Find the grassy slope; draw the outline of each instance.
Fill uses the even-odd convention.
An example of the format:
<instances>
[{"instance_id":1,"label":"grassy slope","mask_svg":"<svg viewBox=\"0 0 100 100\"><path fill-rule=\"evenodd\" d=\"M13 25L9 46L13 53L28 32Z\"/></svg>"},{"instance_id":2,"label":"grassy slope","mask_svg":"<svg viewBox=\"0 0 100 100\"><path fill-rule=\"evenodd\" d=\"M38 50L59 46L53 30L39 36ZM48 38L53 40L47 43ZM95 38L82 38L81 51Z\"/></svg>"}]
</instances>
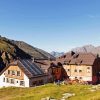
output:
<instances>
[{"instance_id":1,"label":"grassy slope","mask_svg":"<svg viewBox=\"0 0 100 100\"><path fill-rule=\"evenodd\" d=\"M41 98L50 96L55 98L60 99L62 96L62 94L67 92L74 93L77 95L74 97L69 98L68 100L100 100L100 92L99 90L95 92L90 92L89 88L92 86L78 85L64 85L58 86L51 84L49 84L45 86L42 86L34 88L12 88L14 87L10 88L6 88L0 89L0 100L41 100Z\"/></svg>"},{"instance_id":2,"label":"grassy slope","mask_svg":"<svg viewBox=\"0 0 100 100\"><path fill-rule=\"evenodd\" d=\"M14 46L13 46L6 42L0 39L0 50L6 51L7 52L12 53L12 49L14 49Z\"/></svg>"}]
</instances>

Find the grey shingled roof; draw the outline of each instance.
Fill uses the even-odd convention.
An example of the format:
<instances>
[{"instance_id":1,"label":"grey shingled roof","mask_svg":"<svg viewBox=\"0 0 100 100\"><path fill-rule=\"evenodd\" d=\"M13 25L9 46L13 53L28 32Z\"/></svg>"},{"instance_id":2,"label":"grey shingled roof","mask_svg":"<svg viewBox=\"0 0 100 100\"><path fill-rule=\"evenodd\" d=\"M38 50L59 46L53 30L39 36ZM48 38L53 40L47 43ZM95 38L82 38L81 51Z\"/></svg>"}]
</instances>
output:
<instances>
[{"instance_id":1,"label":"grey shingled roof","mask_svg":"<svg viewBox=\"0 0 100 100\"><path fill-rule=\"evenodd\" d=\"M72 65L76 64L89 65L93 65L95 60L97 57L97 56L91 53L78 53L77 57L74 56L76 55L72 56L71 53L66 53L65 55L58 58L57 58L56 62L59 62L64 63L64 62L68 64L74 64Z\"/></svg>"},{"instance_id":2,"label":"grey shingled roof","mask_svg":"<svg viewBox=\"0 0 100 100\"><path fill-rule=\"evenodd\" d=\"M12 65L18 65L21 70L26 74L27 77L28 75L28 78L39 77L40 77L45 75L41 68L36 64L33 62L31 61L33 60L27 59L19 59L15 61L11 62L13 63L8 64L10 65L4 68L4 69L0 74L1 75L8 67L9 69L9 66Z\"/></svg>"},{"instance_id":3,"label":"grey shingled roof","mask_svg":"<svg viewBox=\"0 0 100 100\"><path fill-rule=\"evenodd\" d=\"M28 59L20 59L18 62L19 67L22 69L29 78L34 77L40 76L45 74L44 73L40 67L35 64L35 63Z\"/></svg>"}]
</instances>

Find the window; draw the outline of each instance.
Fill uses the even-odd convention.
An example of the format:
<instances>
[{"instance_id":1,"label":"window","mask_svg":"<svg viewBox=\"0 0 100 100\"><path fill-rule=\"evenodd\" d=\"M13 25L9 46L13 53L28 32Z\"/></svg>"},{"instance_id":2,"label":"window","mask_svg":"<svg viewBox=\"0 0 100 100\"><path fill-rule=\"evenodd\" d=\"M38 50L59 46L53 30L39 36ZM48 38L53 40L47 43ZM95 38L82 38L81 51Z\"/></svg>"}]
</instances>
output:
<instances>
[{"instance_id":1,"label":"window","mask_svg":"<svg viewBox=\"0 0 100 100\"><path fill-rule=\"evenodd\" d=\"M9 83L9 78L6 78L6 82Z\"/></svg>"},{"instance_id":2,"label":"window","mask_svg":"<svg viewBox=\"0 0 100 100\"><path fill-rule=\"evenodd\" d=\"M35 87L37 85L37 81L34 81L33 84Z\"/></svg>"},{"instance_id":3,"label":"window","mask_svg":"<svg viewBox=\"0 0 100 100\"><path fill-rule=\"evenodd\" d=\"M75 69L75 72L77 72L77 69Z\"/></svg>"},{"instance_id":4,"label":"window","mask_svg":"<svg viewBox=\"0 0 100 100\"><path fill-rule=\"evenodd\" d=\"M82 77L79 78L82 79Z\"/></svg>"},{"instance_id":5,"label":"window","mask_svg":"<svg viewBox=\"0 0 100 100\"><path fill-rule=\"evenodd\" d=\"M8 70L8 75L10 75L10 70Z\"/></svg>"},{"instance_id":6,"label":"window","mask_svg":"<svg viewBox=\"0 0 100 100\"><path fill-rule=\"evenodd\" d=\"M87 73L90 73L92 71L88 70L87 69Z\"/></svg>"},{"instance_id":7,"label":"window","mask_svg":"<svg viewBox=\"0 0 100 100\"><path fill-rule=\"evenodd\" d=\"M87 67L87 73L90 73L91 69L90 71L90 67Z\"/></svg>"},{"instance_id":8,"label":"window","mask_svg":"<svg viewBox=\"0 0 100 100\"><path fill-rule=\"evenodd\" d=\"M43 85L43 80L39 80L39 85Z\"/></svg>"},{"instance_id":9,"label":"window","mask_svg":"<svg viewBox=\"0 0 100 100\"><path fill-rule=\"evenodd\" d=\"M11 79L11 84L14 84L14 79Z\"/></svg>"},{"instance_id":10,"label":"window","mask_svg":"<svg viewBox=\"0 0 100 100\"><path fill-rule=\"evenodd\" d=\"M3 78L3 82L5 82L5 78Z\"/></svg>"},{"instance_id":11,"label":"window","mask_svg":"<svg viewBox=\"0 0 100 100\"><path fill-rule=\"evenodd\" d=\"M77 79L77 77L74 78Z\"/></svg>"},{"instance_id":12,"label":"window","mask_svg":"<svg viewBox=\"0 0 100 100\"><path fill-rule=\"evenodd\" d=\"M62 57L66 58L66 55L65 55Z\"/></svg>"},{"instance_id":13,"label":"window","mask_svg":"<svg viewBox=\"0 0 100 100\"><path fill-rule=\"evenodd\" d=\"M67 70L70 71L70 69Z\"/></svg>"},{"instance_id":14,"label":"window","mask_svg":"<svg viewBox=\"0 0 100 100\"><path fill-rule=\"evenodd\" d=\"M82 72L82 70L79 70L79 72Z\"/></svg>"},{"instance_id":15,"label":"window","mask_svg":"<svg viewBox=\"0 0 100 100\"><path fill-rule=\"evenodd\" d=\"M90 67L87 67L88 70L90 70Z\"/></svg>"},{"instance_id":16,"label":"window","mask_svg":"<svg viewBox=\"0 0 100 100\"><path fill-rule=\"evenodd\" d=\"M12 75L15 75L15 71L12 71Z\"/></svg>"},{"instance_id":17,"label":"window","mask_svg":"<svg viewBox=\"0 0 100 100\"><path fill-rule=\"evenodd\" d=\"M24 86L25 82L24 84L24 81L20 81L20 85L23 86Z\"/></svg>"},{"instance_id":18,"label":"window","mask_svg":"<svg viewBox=\"0 0 100 100\"><path fill-rule=\"evenodd\" d=\"M20 76L20 71L17 71L17 76Z\"/></svg>"}]
</instances>

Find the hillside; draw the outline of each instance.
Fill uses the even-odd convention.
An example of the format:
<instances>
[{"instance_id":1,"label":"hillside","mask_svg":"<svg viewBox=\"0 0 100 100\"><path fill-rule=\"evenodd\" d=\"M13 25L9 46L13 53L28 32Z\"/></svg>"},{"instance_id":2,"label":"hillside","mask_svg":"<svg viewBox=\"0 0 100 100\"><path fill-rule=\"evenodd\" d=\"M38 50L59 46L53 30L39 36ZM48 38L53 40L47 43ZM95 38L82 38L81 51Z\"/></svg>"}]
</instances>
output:
<instances>
[{"instance_id":1,"label":"hillside","mask_svg":"<svg viewBox=\"0 0 100 100\"><path fill-rule=\"evenodd\" d=\"M53 56L46 52L40 49L33 47L30 45L22 41L23 42L19 41L16 41L8 39L4 37L1 37L0 35L0 71L7 65L12 61L15 59L20 58L25 59L26 58L31 59L35 58L36 59L47 59L45 60L51 59L55 59Z\"/></svg>"},{"instance_id":2,"label":"hillside","mask_svg":"<svg viewBox=\"0 0 100 100\"><path fill-rule=\"evenodd\" d=\"M13 87L5 88L0 89L0 100L42 100L41 98L51 97L52 98L56 98L52 100L85 100L83 99L88 100L100 100L100 86L96 87L98 86L84 85L62 85L58 86L53 84L49 84L47 85L41 86L34 88L35 87L31 88L17 88ZM74 93L75 95L67 99L60 99L65 95L62 95L66 93ZM42 99L45 100L50 100L48 99Z\"/></svg>"},{"instance_id":3,"label":"hillside","mask_svg":"<svg viewBox=\"0 0 100 100\"><path fill-rule=\"evenodd\" d=\"M25 52L30 55L34 58L37 59L54 59L54 57L50 54L45 51L38 48L32 46L22 41L11 41L12 43L16 45Z\"/></svg>"},{"instance_id":4,"label":"hillside","mask_svg":"<svg viewBox=\"0 0 100 100\"><path fill-rule=\"evenodd\" d=\"M17 41L9 39L4 37L0 37L0 40L4 41L8 44L7 45L9 44L9 45L13 46L17 53L19 53L17 51L21 50L19 51L23 51L19 54L16 54L20 56L22 54L25 53L33 58L38 59L55 59L53 56L45 51L38 48L32 46L22 41ZM5 47L6 49L7 47L5 45ZM2 42L1 43L3 46ZM4 49L4 45L3 48ZM5 43L4 42L4 44L5 44ZM8 52L8 49L7 50ZM18 50L16 50L16 49L17 49ZM24 53L22 53L22 52L23 52ZM24 55L23 54L23 56L24 56Z\"/></svg>"},{"instance_id":5,"label":"hillside","mask_svg":"<svg viewBox=\"0 0 100 100\"><path fill-rule=\"evenodd\" d=\"M30 55L26 53L15 45L11 43L9 43L11 42L1 37L0 38L0 71L7 65L12 61L18 57L23 58L31 58L31 56Z\"/></svg>"},{"instance_id":6,"label":"hillside","mask_svg":"<svg viewBox=\"0 0 100 100\"><path fill-rule=\"evenodd\" d=\"M100 46L96 47L92 45L84 45L86 46L79 47L72 49L72 51L77 52L89 53L90 52L94 54L99 54L100 56Z\"/></svg>"}]
</instances>

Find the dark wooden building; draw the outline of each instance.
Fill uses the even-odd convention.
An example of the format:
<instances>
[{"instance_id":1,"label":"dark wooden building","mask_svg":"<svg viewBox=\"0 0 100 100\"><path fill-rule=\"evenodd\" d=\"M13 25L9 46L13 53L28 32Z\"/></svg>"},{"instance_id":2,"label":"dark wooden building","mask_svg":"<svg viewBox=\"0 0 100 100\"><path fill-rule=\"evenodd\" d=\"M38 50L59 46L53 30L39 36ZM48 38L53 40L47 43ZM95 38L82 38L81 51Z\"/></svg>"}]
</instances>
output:
<instances>
[{"instance_id":1,"label":"dark wooden building","mask_svg":"<svg viewBox=\"0 0 100 100\"><path fill-rule=\"evenodd\" d=\"M63 69L63 65L59 62L57 64L53 63L51 63L50 68L49 66L48 73L50 73L52 75L53 81L57 82L58 81L62 81L68 78L68 76L64 68Z\"/></svg>"}]
</instances>

